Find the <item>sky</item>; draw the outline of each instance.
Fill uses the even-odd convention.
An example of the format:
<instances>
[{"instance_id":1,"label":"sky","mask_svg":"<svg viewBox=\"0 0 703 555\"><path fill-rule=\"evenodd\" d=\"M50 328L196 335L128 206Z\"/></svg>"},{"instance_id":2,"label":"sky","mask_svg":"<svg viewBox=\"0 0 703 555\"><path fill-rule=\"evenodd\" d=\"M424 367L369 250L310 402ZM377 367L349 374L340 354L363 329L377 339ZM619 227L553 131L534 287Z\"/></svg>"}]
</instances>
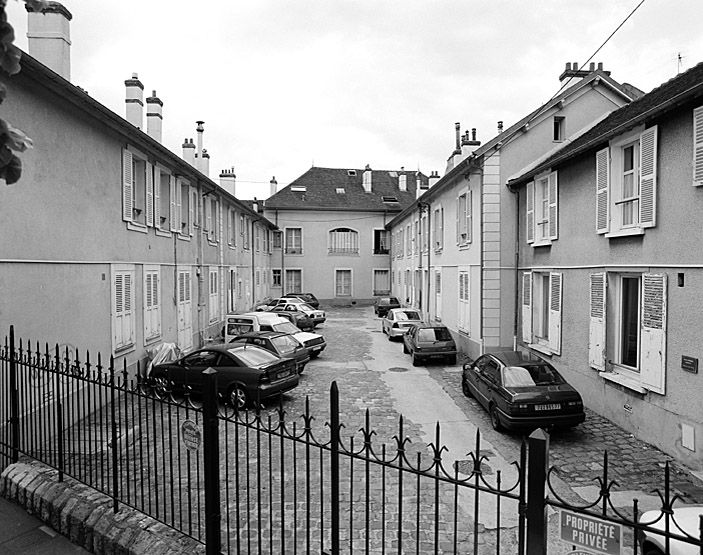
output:
<instances>
[{"instance_id":1,"label":"sky","mask_svg":"<svg viewBox=\"0 0 703 555\"><path fill-rule=\"evenodd\" d=\"M558 79L567 62L583 64L642 0L210 0L202 2L179 0L62 0L71 13L71 81L120 116L125 114L125 80L137 72L148 97L154 89L163 103L163 144L180 156L184 138L196 138L196 120L205 120L204 145L210 154L210 177L217 182L221 169L235 167L238 198L267 198L274 175L281 189L311 167L404 169L443 173L455 142L454 122L460 122L462 131L476 127L478 140L486 142L496 135L499 119L506 128L551 98L561 86ZM703 6L701 0L646 0L591 61L602 63L614 79L648 91L703 60ZM20 48L27 50L25 3L9 0L7 11Z\"/></svg>"}]
</instances>

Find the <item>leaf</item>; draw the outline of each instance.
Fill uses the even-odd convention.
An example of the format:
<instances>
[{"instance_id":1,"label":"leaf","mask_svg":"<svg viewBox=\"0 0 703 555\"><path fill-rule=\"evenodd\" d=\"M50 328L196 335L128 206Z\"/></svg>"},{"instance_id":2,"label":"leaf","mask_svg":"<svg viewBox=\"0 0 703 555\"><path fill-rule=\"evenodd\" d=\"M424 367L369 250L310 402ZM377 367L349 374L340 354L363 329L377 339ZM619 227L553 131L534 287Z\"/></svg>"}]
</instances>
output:
<instances>
[{"instance_id":1,"label":"leaf","mask_svg":"<svg viewBox=\"0 0 703 555\"><path fill-rule=\"evenodd\" d=\"M20 179L22 171L22 167L21 160L17 156L13 155L8 165L3 168L2 173L7 185L10 185L15 183Z\"/></svg>"},{"instance_id":2,"label":"leaf","mask_svg":"<svg viewBox=\"0 0 703 555\"><path fill-rule=\"evenodd\" d=\"M25 0L25 4L30 7L35 11L40 12L49 6L49 2L46 0Z\"/></svg>"},{"instance_id":3,"label":"leaf","mask_svg":"<svg viewBox=\"0 0 703 555\"><path fill-rule=\"evenodd\" d=\"M33 141L22 131L14 127L7 122L3 122L6 128L5 135L5 145L14 151L23 152L28 148L33 148Z\"/></svg>"},{"instance_id":4,"label":"leaf","mask_svg":"<svg viewBox=\"0 0 703 555\"><path fill-rule=\"evenodd\" d=\"M20 70L20 64L21 52L17 47L12 44L8 44L4 49L0 49L0 67L5 70L8 74L12 75L18 73Z\"/></svg>"}]
</instances>

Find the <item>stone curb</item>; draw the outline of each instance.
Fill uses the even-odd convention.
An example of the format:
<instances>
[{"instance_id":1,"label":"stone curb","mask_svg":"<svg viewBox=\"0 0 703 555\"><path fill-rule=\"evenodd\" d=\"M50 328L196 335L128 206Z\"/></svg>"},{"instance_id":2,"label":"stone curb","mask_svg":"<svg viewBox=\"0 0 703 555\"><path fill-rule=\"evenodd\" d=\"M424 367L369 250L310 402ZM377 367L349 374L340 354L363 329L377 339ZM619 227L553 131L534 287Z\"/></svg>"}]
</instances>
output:
<instances>
[{"instance_id":1,"label":"stone curb","mask_svg":"<svg viewBox=\"0 0 703 555\"><path fill-rule=\"evenodd\" d=\"M121 505L117 515L112 511L112 499L81 483L66 477L62 483L58 483L58 472L36 461L11 464L0 474L0 496L18 504L68 538L75 544L95 553L134 555L186 554L193 555L205 553L205 545L125 505Z\"/></svg>"}]
</instances>

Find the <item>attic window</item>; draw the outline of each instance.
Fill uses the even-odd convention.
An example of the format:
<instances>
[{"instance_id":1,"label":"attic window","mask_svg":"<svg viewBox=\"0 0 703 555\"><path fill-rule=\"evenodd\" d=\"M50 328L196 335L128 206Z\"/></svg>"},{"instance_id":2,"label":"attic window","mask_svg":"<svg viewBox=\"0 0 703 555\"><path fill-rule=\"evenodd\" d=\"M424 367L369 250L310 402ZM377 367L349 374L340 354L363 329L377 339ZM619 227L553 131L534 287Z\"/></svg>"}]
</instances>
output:
<instances>
[{"instance_id":1,"label":"attic window","mask_svg":"<svg viewBox=\"0 0 703 555\"><path fill-rule=\"evenodd\" d=\"M348 176L356 176L356 170L348 170Z\"/></svg>"},{"instance_id":2,"label":"attic window","mask_svg":"<svg viewBox=\"0 0 703 555\"><path fill-rule=\"evenodd\" d=\"M397 203L398 201L399 200L395 197L389 196L384 196L383 195L382 200L384 203Z\"/></svg>"},{"instance_id":3,"label":"attic window","mask_svg":"<svg viewBox=\"0 0 703 555\"><path fill-rule=\"evenodd\" d=\"M390 171L389 174L390 177L395 178L398 176L397 172L395 171Z\"/></svg>"},{"instance_id":4,"label":"attic window","mask_svg":"<svg viewBox=\"0 0 703 555\"><path fill-rule=\"evenodd\" d=\"M306 192L306 187L304 186L292 186L291 189L291 191L296 192Z\"/></svg>"},{"instance_id":5,"label":"attic window","mask_svg":"<svg viewBox=\"0 0 703 555\"><path fill-rule=\"evenodd\" d=\"M337 187L336 189L336 193L339 194L345 194L345 189L342 187Z\"/></svg>"}]
</instances>

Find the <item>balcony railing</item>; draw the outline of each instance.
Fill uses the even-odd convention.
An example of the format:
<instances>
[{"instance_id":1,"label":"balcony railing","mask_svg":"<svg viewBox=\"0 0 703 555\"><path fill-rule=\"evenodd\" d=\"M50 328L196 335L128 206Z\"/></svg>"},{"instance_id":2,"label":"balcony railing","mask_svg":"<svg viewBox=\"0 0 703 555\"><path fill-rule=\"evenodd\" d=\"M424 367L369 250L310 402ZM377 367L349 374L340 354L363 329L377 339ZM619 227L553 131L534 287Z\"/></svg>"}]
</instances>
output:
<instances>
[{"instance_id":1,"label":"balcony railing","mask_svg":"<svg viewBox=\"0 0 703 555\"><path fill-rule=\"evenodd\" d=\"M285 253L288 254L302 254L303 252L302 247L286 247L285 249Z\"/></svg>"},{"instance_id":2,"label":"balcony railing","mask_svg":"<svg viewBox=\"0 0 703 555\"><path fill-rule=\"evenodd\" d=\"M332 255L359 255L359 247L332 247L328 249L328 253Z\"/></svg>"}]
</instances>

